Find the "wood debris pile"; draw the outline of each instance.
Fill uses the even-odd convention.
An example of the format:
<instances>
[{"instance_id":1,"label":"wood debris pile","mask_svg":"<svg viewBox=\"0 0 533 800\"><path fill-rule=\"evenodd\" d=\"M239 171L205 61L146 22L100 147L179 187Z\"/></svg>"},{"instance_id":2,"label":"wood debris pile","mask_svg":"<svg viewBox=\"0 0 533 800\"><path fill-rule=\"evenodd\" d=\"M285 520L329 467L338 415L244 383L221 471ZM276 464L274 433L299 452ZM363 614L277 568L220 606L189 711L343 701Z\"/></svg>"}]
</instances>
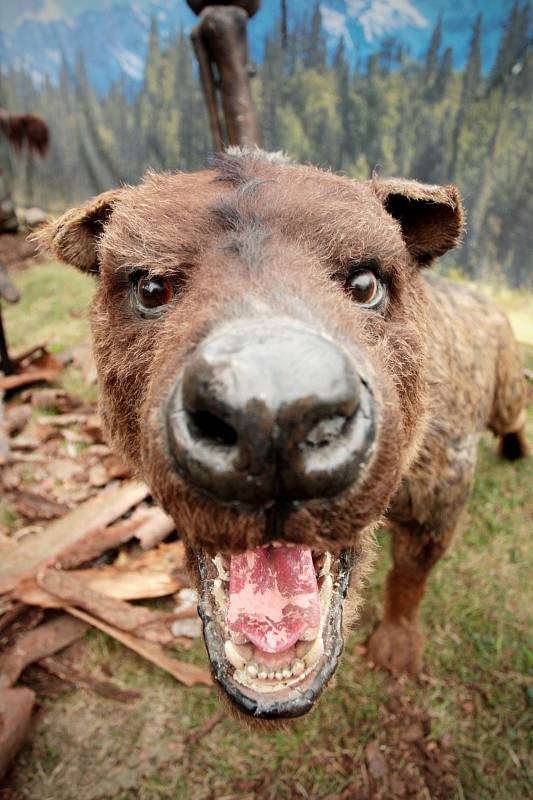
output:
<instances>
[{"instance_id":1,"label":"wood debris pile","mask_svg":"<svg viewBox=\"0 0 533 800\"><path fill-rule=\"evenodd\" d=\"M15 399L0 406L0 668L0 780L20 747L40 693L34 686L19 685L35 667L70 686L79 686L127 703L138 696L110 682L82 672L69 659L69 648L95 627L166 671L187 686L212 684L209 671L175 657L175 652L190 649L193 637L201 635L195 597L187 578L183 543L178 539L172 520L154 503L145 485L131 478L127 469L104 443L100 421L93 404L84 404L57 388L28 389ZM167 597L155 608L135 601Z\"/></svg>"}]
</instances>

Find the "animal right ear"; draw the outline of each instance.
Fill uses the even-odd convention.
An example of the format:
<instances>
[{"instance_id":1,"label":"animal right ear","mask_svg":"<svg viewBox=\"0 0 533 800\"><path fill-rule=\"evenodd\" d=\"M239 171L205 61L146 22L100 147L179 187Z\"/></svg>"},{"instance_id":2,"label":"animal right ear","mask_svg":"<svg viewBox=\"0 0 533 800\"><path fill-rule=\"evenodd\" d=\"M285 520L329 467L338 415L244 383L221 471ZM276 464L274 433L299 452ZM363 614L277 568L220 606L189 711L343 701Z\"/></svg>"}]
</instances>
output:
<instances>
[{"instance_id":1,"label":"animal right ear","mask_svg":"<svg viewBox=\"0 0 533 800\"><path fill-rule=\"evenodd\" d=\"M83 206L71 209L53 222L47 223L32 234L29 238L36 243L41 251L48 251L63 261L76 267L84 272L98 273L99 269L98 248L98 241L103 229L113 210L113 206L122 193L121 188L102 193L89 201Z\"/></svg>"},{"instance_id":2,"label":"animal right ear","mask_svg":"<svg viewBox=\"0 0 533 800\"><path fill-rule=\"evenodd\" d=\"M413 180L392 178L390 179L373 179L372 187L388 213L399 223L406 246L418 263L422 266L430 264L434 258L442 255L459 243L464 224L462 204L458 189L453 185L443 186L423 184Z\"/></svg>"}]
</instances>

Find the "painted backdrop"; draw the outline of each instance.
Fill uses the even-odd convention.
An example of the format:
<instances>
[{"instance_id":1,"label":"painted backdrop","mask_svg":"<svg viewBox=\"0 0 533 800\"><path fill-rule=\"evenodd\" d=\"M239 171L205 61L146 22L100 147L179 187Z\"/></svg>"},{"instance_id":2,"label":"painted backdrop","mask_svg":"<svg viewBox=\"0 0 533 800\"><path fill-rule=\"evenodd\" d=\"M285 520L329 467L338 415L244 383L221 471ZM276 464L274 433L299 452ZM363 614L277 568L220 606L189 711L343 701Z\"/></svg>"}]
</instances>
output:
<instances>
[{"instance_id":1,"label":"painted backdrop","mask_svg":"<svg viewBox=\"0 0 533 800\"><path fill-rule=\"evenodd\" d=\"M265 0L249 27L252 57L258 68L253 87L263 145L365 179L377 168L382 175L404 175L428 182L458 182L468 208L468 234L463 248L447 261L473 276L501 275L513 285L532 284L533 216L532 67L530 5L526 0L469 0L452 4L444 0L287 0L289 36L284 44L280 39L280 0ZM190 169L203 164L211 149L203 103L188 37L194 17L182 0L2 0L0 7L0 106L12 112L30 111L42 114L51 126L51 152L44 163L15 158L0 141L1 166L9 172L17 202L57 210L121 182L136 182L146 169Z\"/></svg>"}]
</instances>

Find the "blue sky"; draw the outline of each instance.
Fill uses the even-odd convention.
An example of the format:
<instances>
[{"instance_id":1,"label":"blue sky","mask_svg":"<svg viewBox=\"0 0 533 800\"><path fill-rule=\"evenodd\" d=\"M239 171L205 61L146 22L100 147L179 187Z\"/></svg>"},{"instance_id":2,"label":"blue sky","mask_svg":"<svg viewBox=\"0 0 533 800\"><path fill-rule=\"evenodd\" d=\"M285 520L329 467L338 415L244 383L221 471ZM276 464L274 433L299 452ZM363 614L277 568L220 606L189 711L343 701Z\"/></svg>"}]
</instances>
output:
<instances>
[{"instance_id":1,"label":"blue sky","mask_svg":"<svg viewBox=\"0 0 533 800\"><path fill-rule=\"evenodd\" d=\"M0 0L0 26L2 30L9 31L15 29L22 20L26 18L40 19L46 21L68 17L74 17L87 10L103 9L118 4L118 0ZM149 5L150 0L135 0L135 4L142 8Z\"/></svg>"}]
</instances>

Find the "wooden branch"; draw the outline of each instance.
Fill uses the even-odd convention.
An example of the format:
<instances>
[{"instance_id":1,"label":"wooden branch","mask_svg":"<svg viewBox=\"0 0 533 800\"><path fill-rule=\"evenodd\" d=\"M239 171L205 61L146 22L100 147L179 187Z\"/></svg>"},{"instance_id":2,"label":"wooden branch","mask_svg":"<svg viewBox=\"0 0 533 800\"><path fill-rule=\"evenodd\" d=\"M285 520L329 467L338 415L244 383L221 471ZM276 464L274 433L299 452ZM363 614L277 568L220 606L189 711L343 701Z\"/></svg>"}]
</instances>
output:
<instances>
[{"instance_id":1,"label":"wooden branch","mask_svg":"<svg viewBox=\"0 0 533 800\"><path fill-rule=\"evenodd\" d=\"M74 620L66 614L61 614L54 619L39 626L21 636L12 647L5 652L0 660L0 687L10 687L17 681L20 675L27 666L68 646L83 637L87 629L87 625L78 620Z\"/></svg>"},{"instance_id":2,"label":"wooden branch","mask_svg":"<svg viewBox=\"0 0 533 800\"><path fill-rule=\"evenodd\" d=\"M130 634L119 630L107 624L85 612L73 607L67 607L67 611L74 616L101 630L127 647L171 674L179 681L189 687L198 684L213 686L213 679L208 671L195 665L183 662L168 656L160 645L138 639Z\"/></svg>"},{"instance_id":3,"label":"wooden branch","mask_svg":"<svg viewBox=\"0 0 533 800\"><path fill-rule=\"evenodd\" d=\"M108 597L93 590L77 577L68 572L51 569L39 572L37 579L40 586L48 592L64 601L70 606L81 608L118 629L135 634L150 641L165 644L172 644L175 639L170 629L170 624L173 619L172 615L166 615L143 606L134 606L124 601Z\"/></svg>"},{"instance_id":4,"label":"wooden branch","mask_svg":"<svg viewBox=\"0 0 533 800\"><path fill-rule=\"evenodd\" d=\"M47 657L38 661L38 665L61 680L78 688L86 689L109 699L124 702L130 702L139 698L140 694L134 691L121 689L113 683L108 681L101 681L90 675L82 673L75 669L70 664L66 664L54 657Z\"/></svg>"},{"instance_id":5,"label":"wooden branch","mask_svg":"<svg viewBox=\"0 0 533 800\"><path fill-rule=\"evenodd\" d=\"M0 689L0 782L19 750L25 738L30 723L32 711L35 699L35 695L33 691L25 687L13 689Z\"/></svg>"},{"instance_id":6,"label":"wooden branch","mask_svg":"<svg viewBox=\"0 0 533 800\"><path fill-rule=\"evenodd\" d=\"M40 533L28 537L3 550L0 565L0 593L14 589L21 580L34 576L40 567L53 564L62 564L65 558L70 564L77 559L75 553L85 555L97 539L99 548L106 535L106 526L146 498L149 492L148 488L143 484L135 482L127 482L114 492L102 493L52 523Z\"/></svg>"}]
</instances>

